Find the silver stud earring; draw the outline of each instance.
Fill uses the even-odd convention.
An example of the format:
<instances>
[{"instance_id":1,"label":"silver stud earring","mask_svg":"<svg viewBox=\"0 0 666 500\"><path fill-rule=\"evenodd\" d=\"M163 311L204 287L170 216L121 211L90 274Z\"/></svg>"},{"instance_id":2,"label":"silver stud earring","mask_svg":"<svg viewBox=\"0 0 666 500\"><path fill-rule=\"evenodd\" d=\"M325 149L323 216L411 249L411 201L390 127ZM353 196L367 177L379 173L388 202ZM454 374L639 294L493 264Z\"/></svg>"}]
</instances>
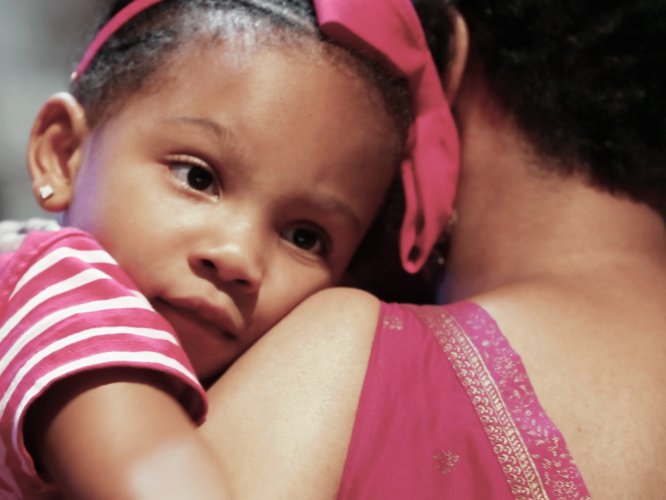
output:
<instances>
[{"instance_id":1,"label":"silver stud earring","mask_svg":"<svg viewBox=\"0 0 666 500\"><path fill-rule=\"evenodd\" d=\"M48 184L39 188L40 196L42 200L46 200L53 196L54 192L53 188L49 185Z\"/></svg>"}]
</instances>

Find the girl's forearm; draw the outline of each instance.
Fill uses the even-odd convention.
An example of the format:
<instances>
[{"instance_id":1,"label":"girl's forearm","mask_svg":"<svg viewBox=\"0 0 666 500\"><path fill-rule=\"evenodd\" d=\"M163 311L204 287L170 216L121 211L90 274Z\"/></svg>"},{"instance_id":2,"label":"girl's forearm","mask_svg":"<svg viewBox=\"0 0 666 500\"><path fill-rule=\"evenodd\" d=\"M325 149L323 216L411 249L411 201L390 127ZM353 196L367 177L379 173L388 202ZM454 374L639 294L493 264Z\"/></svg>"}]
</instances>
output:
<instances>
[{"instance_id":1,"label":"girl's forearm","mask_svg":"<svg viewBox=\"0 0 666 500\"><path fill-rule=\"evenodd\" d=\"M77 377L62 383L45 394L28 416L26 435L32 437L29 446L45 472L48 480L56 485L67 499L121 499L152 500L192 498L221 500L229 498L219 473L219 467L214 456L200 437L194 424L178 402L161 389L148 372L127 370L109 370Z\"/></svg>"}]
</instances>

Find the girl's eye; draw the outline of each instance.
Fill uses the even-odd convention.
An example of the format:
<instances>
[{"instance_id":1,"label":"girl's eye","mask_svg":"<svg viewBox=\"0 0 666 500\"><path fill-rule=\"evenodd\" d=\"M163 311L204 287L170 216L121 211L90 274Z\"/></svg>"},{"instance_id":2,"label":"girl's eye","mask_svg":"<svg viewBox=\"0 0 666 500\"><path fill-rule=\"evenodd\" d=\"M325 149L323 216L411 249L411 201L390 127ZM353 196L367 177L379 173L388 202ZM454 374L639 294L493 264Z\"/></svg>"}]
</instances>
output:
<instances>
[{"instance_id":1,"label":"girl's eye","mask_svg":"<svg viewBox=\"0 0 666 500\"><path fill-rule=\"evenodd\" d=\"M325 255L328 251L327 239L318 231L301 227L287 230L282 233L282 237L297 247L312 253L320 255Z\"/></svg>"},{"instance_id":2,"label":"girl's eye","mask_svg":"<svg viewBox=\"0 0 666 500\"><path fill-rule=\"evenodd\" d=\"M200 160L192 159L175 158L171 160L170 169L173 175L182 183L197 191L204 192L212 195L216 195L216 180L214 175L208 167L199 164Z\"/></svg>"},{"instance_id":3,"label":"girl's eye","mask_svg":"<svg viewBox=\"0 0 666 500\"><path fill-rule=\"evenodd\" d=\"M187 181L190 186L194 189L200 191L204 191L213 185L214 179L211 173L198 166L195 166L190 169L187 175Z\"/></svg>"}]
</instances>

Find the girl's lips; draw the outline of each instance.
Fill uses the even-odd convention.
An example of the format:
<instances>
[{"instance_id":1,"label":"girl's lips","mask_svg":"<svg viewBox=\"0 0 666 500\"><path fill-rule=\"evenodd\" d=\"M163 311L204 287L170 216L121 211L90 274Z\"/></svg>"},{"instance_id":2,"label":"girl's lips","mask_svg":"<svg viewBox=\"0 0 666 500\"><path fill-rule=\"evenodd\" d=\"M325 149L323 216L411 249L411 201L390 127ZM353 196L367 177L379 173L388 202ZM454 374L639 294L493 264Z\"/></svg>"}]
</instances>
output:
<instances>
[{"instance_id":1,"label":"girl's lips","mask_svg":"<svg viewBox=\"0 0 666 500\"><path fill-rule=\"evenodd\" d=\"M156 308L158 312L163 312L166 308L168 312L165 316L167 320L173 314L208 331L212 329L217 336L222 336L228 340L238 341L240 337L236 334L237 330L229 314L223 309L216 307L204 300L197 298L157 298Z\"/></svg>"}]
</instances>

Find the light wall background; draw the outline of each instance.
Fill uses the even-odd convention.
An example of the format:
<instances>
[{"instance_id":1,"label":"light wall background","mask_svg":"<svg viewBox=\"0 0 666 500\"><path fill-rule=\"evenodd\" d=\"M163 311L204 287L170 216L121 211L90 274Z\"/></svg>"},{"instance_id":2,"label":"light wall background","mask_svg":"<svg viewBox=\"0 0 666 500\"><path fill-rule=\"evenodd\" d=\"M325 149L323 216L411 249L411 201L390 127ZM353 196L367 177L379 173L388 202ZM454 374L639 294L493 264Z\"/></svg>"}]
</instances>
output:
<instances>
[{"instance_id":1,"label":"light wall background","mask_svg":"<svg viewBox=\"0 0 666 500\"><path fill-rule=\"evenodd\" d=\"M67 89L69 77L79 57L83 52L86 35L98 11L101 2L94 0L0 0L0 219L23 219L35 216L54 217L41 211L32 197L30 180L25 165L25 155L28 135L34 118L42 103L55 92Z\"/></svg>"}]
</instances>

